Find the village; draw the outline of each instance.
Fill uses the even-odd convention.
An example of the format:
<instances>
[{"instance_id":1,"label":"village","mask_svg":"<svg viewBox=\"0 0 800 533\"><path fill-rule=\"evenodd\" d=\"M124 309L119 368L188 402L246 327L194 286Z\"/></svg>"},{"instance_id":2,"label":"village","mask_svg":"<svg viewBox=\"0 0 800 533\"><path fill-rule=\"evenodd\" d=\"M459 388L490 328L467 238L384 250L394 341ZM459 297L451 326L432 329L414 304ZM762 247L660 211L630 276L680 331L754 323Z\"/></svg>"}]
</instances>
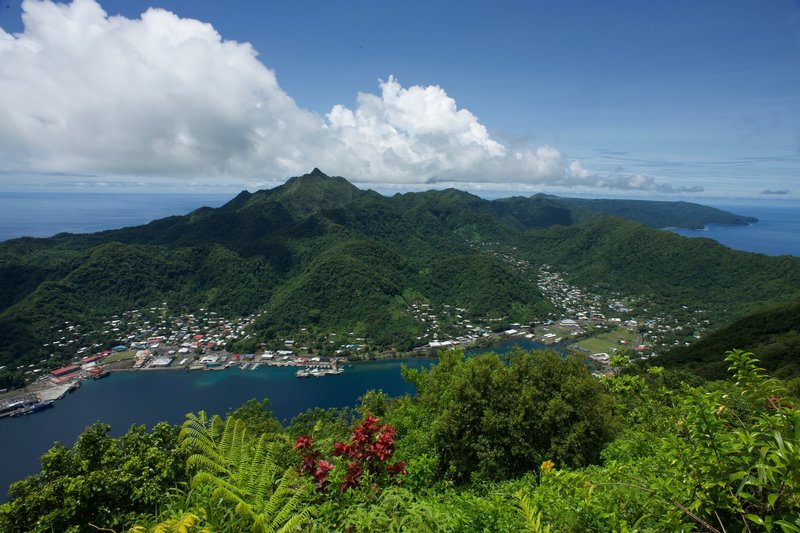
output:
<instances>
[{"instance_id":1,"label":"village","mask_svg":"<svg viewBox=\"0 0 800 533\"><path fill-rule=\"evenodd\" d=\"M702 310L687 310L683 316L647 316L646 303L615 294L605 295L595 294L571 285L548 265L535 266L514 257L512 252L490 252L536 283L537 287L556 310L543 321L535 323L516 323L504 318L470 318L469 310L445 304L437 305L421 302L409 302L405 311L418 321L422 333L416 337L416 347L409 353L390 352L372 345L368 339L353 332L316 332L303 327L291 338L273 339L267 343L256 343L251 329L260 314L231 319L206 309L180 316L170 316L166 305L128 311L108 318L99 329L89 329L77 324L65 323L58 329L50 348L75 353L69 364L53 369L46 358L24 370L28 384L25 391L0 391L0 417L27 414L52 406L52 402L77 389L84 379L101 379L116 371L195 370L213 371L231 369L253 371L262 366L295 366L297 378L317 377L342 373L345 362L379 358L418 355L435 355L442 349L490 347L505 339L520 338L585 356L595 362L598 375L609 371L614 355L622 355L628 359L646 359L668 348L699 338L709 325ZM112 348L99 342L87 342L103 338L119 339ZM236 353L234 347L244 345L256 348Z\"/></svg>"}]
</instances>

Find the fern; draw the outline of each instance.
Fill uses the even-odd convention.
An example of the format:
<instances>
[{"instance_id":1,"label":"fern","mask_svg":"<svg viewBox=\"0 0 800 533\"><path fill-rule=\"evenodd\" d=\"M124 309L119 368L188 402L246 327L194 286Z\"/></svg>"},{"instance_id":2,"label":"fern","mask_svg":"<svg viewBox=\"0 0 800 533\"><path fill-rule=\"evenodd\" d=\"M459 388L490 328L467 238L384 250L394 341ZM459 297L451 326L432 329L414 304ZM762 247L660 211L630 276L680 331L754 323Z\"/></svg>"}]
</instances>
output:
<instances>
[{"instance_id":1,"label":"fern","mask_svg":"<svg viewBox=\"0 0 800 533\"><path fill-rule=\"evenodd\" d=\"M197 530L196 526L202 521L201 517L191 512L187 512L179 518L163 522L157 525L152 529L152 533L187 533L195 531L202 533L206 533L211 531L205 528Z\"/></svg>"},{"instance_id":2,"label":"fern","mask_svg":"<svg viewBox=\"0 0 800 533\"><path fill-rule=\"evenodd\" d=\"M296 530L311 519L310 510L305 507L305 496L310 492L308 483L298 477L292 468L281 470L275 462L277 443L269 441L266 434L254 441L240 419L229 418L223 423L218 415L209 419L202 410L198 415L189 414L181 432L182 443L191 453L186 465L194 472L191 483L192 487L205 487L210 489L210 504L221 504L232 522L242 519L252 531L269 532L279 532Z\"/></svg>"},{"instance_id":3,"label":"fern","mask_svg":"<svg viewBox=\"0 0 800 533\"><path fill-rule=\"evenodd\" d=\"M518 491L514 495L516 509L521 516L523 525L522 531L534 533L550 533L551 530L550 525L544 525L542 522L542 513L537 508L522 491Z\"/></svg>"}]
</instances>

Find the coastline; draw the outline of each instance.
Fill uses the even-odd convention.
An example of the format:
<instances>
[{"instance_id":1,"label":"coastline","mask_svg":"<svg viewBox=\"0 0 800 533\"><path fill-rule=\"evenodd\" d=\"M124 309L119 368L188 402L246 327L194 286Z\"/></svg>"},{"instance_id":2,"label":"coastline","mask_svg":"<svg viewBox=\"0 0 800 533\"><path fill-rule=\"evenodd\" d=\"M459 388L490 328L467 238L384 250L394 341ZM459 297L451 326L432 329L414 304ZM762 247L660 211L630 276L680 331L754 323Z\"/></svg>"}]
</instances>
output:
<instances>
[{"instance_id":1,"label":"coastline","mask_svg":"<svg viewBox=\"0 0 800 533\"><path fill-rule=\"evenodd\" d=\"M480 337L469 343L452 342L446 346L438 347L423 346L415 348L409 352L383 352L367 358L357 358L349 359L338 357L330 361L312 360L321 358L310 356L295 356L286 360L231 363L232 354L221 352L227 363L211 366L199 365L197 359L186 365L152 367L148 366L135 367L133 359L92 367L101 369L102 373L97 377L92 376L88 370L83 370L73 379L59 383L52 383L49 378L44 377L22 389L7 392L0 400L0 408L3 402L13 402L21 398L27 398L26 404L37 402L56 402L79 388L84 380L100 379L113 373L144 372L217 372L235 368L243 372L255 370L260 367L293 367L305 369L356 365L374 363L396 359L437 359L442 350L461 349L468 355L490 352L505 345L516 345L530 343L533 348L562 350L571 342L567 340L548 344L524 334L491 333L489 337ZM9 413L0 414L0 418L9 416ZM318 378L321 374L307 374Z\"/></svg>"}]
</instances>

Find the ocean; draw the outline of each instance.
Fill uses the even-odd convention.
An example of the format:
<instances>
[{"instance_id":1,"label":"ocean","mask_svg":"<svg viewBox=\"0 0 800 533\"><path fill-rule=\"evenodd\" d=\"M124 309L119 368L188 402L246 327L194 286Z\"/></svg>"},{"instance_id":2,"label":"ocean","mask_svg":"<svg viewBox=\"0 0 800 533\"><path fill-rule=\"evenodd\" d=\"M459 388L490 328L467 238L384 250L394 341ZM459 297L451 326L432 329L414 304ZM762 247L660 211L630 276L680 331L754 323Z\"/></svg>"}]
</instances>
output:
<instances>
[{"instance_id":1,"label":"ocean","mask_svg":"<svg viewBox=\"0 0 800 533\"><path fill-rule=\"evenodd\" d=\"M773 256L782 255L800 256L800 204L780 203L769 205L738 205L730 204L713 206L741 215L756 217L760 221L754 224L739 226L731 226L712 224L702 230L670 229L674 233L688 237L703 237L713 239L730 248L743 251L755 252Z\"/></svg>"},{"instance_id":2,"label":"ocean","mask_svg":"<svg viewBox=\"0 0 800 533\"><path fill-rule=\"evenodd\" d=\"M157 219L173 215L183 215L203 206L219 207L236 196L232 194L129 194L101 193L43 193L17 192L11 193L0 193L0 241L21 237L49 237L61 232L78 233L88 233L144 224Z\"/></svg>"}]
</instances>

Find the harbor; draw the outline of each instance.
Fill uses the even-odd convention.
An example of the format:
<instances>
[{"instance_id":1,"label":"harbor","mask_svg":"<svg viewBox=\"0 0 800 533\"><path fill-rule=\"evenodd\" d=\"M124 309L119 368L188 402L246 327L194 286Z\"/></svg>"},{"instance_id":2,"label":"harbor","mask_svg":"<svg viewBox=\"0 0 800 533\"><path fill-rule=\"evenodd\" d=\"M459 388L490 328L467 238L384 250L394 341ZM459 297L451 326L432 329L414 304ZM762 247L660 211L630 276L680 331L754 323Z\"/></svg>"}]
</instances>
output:
<instances>
[{"instance_id":1,"label":"harbor","mask_svg":"<svg viewBox=\"0 0 800 533\"><path fill-rule=\"evenodd\" d=\"M299 356L287 351L266 351L260 354L232 354L223 350L210 352L198 358L186 357L178 361L155 350L142 349L130 352L130 358L122 351L107 350L83 358L63 367L53 370L29 385L24 392L10 395L0 399L0 418L21 416L38 412L53 406L55 401L76 390L87 380L100 380L114 373L125 371L214 371L237 370L250 373L262 367L294 367L299 369L294 373L296 378L308 378L343 374L346 359L341 357L316 357Z\"/></svg>"},{"instance_id":2,"label":"harbor","mask_svg":"<svg viewBox=\"0 0 800 533\"><path fill-rule=\"evenodd\" d=\"M417 357L348 364L340 375L299 379L295 373L304 367L270 365L260 364L254 371L252 363L247 370L235 367L220 371L152 370L139 371L123 370L112 371L108 377L96 380L86 378L75 393L67 393L50 408L29 416L11 417L0 420L0 439L3 443L4 453L0 458L0 493L4 493L10 483L40 470L39 458L57 441L71 447L80 433L89 425L99 420L110 425L113 437L124 434L132 424L143 424L150 428L162 420L178 426L184 421L186 413L204 410L208 413L224 415L238 408L248 400L270 398L269 408L282 423L309 409L353 406L366 391L373 388L394 396L412 392L414 388L401 377L401 364L413 368L426 368L434 359Z\"/></svg>"},{"instance_id":3,"label":"harbor","mask_svg":"<svg viewBox=\"0 0 800 533\"><path fill-rule=\"evenodd\" d=\"M80 387L80 380L76 380L58 384L52 384L39 388L35 388L35 392L27 392L23 394L0 399L0 418L21 416L38 412L53 406L55 401L62 398L67 394L75 390Z\"/></svg>"},{"instance_id":4,"label":"harbor","mask_svg":"<svg viewBox=\"0 0 800 533\"><path fill-rule=\"evenodd\" d=\"M36 394L31 393L21 397L5 400L0 403L0 417L16 417L38 412L53 406L54 400L43 400Z\"/></svg>"}]
</instances>

